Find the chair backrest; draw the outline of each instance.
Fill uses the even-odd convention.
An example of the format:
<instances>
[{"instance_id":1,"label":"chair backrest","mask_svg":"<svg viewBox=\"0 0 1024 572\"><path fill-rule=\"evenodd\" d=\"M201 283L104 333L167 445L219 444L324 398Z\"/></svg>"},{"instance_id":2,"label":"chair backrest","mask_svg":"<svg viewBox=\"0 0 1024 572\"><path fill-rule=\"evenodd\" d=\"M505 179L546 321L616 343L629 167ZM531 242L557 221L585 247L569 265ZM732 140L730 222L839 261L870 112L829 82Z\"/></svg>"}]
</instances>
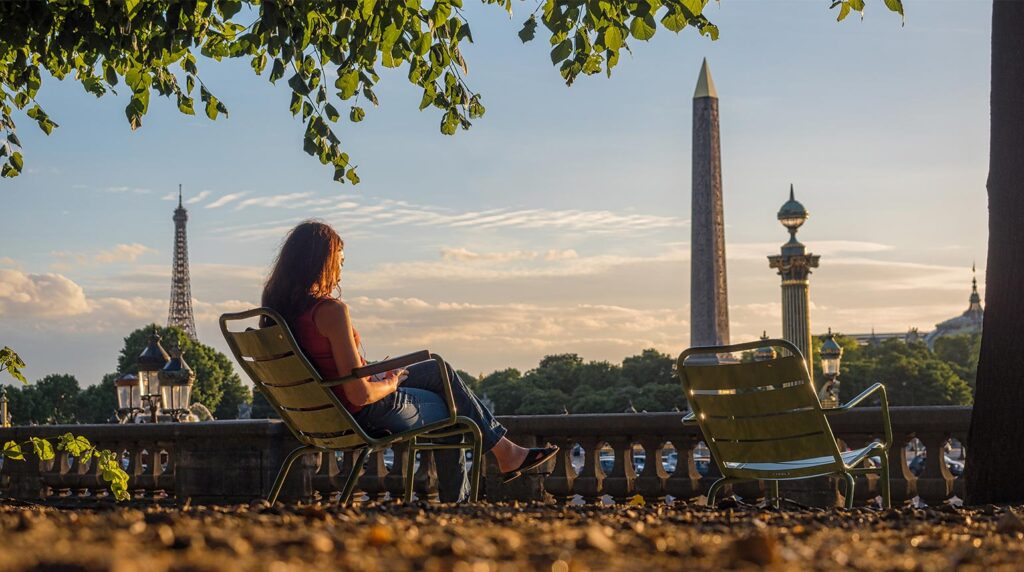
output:
<instances>
[{"instance_id":1,"label":"chair backrest","mask_svg":"<svg viewBox=\"0 0 1024 572\"><path fill-rule=\"evenodd\" d=\"M330 389L323 386L321 376L303 353L283 318L274 310L267 308L258 308L242 312L223 314L220 318L221 330L236 360L302 444L331 449L344 449L373 440L368 437ZM229 331L228 323L267 317L276 325L257 329L249 328L243 331Z\"/></svg>"},{"instance_id":2,"label":"chair backrest","mask_svg":"<svg viewBox=\"0 0 1024 572\"><path fill-rule=\"evenodd\" d=\"M832 431L824 414L800 352L794 345L784 340L767 340L727 346L691 348L680 354L677 368L685 393L714 458L724 476L749 476L750 463L770 464L771 477L783 478L800 468L796 461L825 457L819 465L832 461L842 468L842 458ZM785 349L790 355L769 360L744 363L706 358L763 347L770 346Z\"/></svg>"}]
</instances>

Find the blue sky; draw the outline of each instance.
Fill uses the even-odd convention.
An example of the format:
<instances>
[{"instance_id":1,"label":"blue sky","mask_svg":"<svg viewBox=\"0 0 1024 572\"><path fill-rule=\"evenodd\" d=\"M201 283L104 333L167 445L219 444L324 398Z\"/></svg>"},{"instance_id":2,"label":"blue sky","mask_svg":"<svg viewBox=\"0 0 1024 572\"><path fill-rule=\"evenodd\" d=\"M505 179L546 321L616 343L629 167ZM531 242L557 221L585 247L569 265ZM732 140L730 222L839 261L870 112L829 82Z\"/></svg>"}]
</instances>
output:
<instances>
[{"instance_id":1,"label":"blue sky","mask_svg":"<svg viewBox=\"0 0 1024 572\"><path fill-rule=\"evenodd\" d=\"M301 150L302 125L288 113L289 89L254 76L247 63L199 61L203 79L230 108L229 120L178 115L173 102L154 98L141 129L132 134L124 118L124 97L93 98L72 82L45 81L40 101L60 127L47 138L22 117L19 136L25 145L26 173L0 184L5 223L0 229L0 343L22 352L30 379L54 372L73 372L86 385L113 369L123 336L145 323L166 320L173 227L171 194L183 183L190 214L189 233L193 291L201 341L223 348L215 316L253 305L285 229L307 216L330 220L346 240L345 293L371 358L429 347L473 374L508 367L531 368L542 355L564 351L616 362L649 346L674 355L688 344L691 95L702 59L707 56L720 96L728 264L733 342L780 331L778 280L765 261L787 238L774 216L791 184L812 214L799 238L823 259L811 282L813 329L852 332L927 329L966 308L972 261L983 278L986 238L990 2L906 1L906 26L875 0L864 17L837 24L825 1L771 2L725 0L706 11L722 30L720 41L660 30L650 43L635 42L610 79L588 76L567 89L549 59L544 37L523 46L515 35L533 4L518 4L512 21L497 7L467 5L476 43L466 50L470 85L482 94L488 113L468 131L449 138L438 133L439 114L417 111L420 94L405 81L405 69L382 74L379 109L369 109L365 122L338 130L364 181L356 187L332 183L331 172Z\"/></svg>"}]
</instances>

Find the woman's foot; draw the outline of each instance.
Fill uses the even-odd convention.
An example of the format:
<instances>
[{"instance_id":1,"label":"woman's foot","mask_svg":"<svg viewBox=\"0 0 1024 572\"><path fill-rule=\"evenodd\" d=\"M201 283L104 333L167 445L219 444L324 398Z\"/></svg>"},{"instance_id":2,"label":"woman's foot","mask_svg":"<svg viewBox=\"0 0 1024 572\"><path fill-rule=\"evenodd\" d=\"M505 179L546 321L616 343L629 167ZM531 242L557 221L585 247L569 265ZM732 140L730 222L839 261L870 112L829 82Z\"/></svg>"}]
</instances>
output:
<instances>
[{"instance_id":1,"label":"woman's foot","mask_svg":"<svg viewBox=\"0 0 1024 572\"><path fill-rule=\"evenodd\" d=\"M557 446L542 448L533 448L527 449L524 458L518 467L511 471L504 471L502 475L503 483L507 483L519 477L525 472L541 465L553 458L559 449Z\"/></svg>"}]
</instances>

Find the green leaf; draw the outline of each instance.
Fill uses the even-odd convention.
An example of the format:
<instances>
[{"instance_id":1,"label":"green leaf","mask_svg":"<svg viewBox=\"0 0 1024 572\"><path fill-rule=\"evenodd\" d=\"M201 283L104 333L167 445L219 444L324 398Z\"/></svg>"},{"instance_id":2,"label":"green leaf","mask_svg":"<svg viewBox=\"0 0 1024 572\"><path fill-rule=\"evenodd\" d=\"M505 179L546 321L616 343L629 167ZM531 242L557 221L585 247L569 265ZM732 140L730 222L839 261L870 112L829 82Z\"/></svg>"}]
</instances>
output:
<instances>
[{"instance_id":1,"label":"green leaf","mask_svg":"<svg viewBox=\"0 0 1024 572\"><path fill-rule=\"evenodd\" d=\"M183 95L179 95L177 104L180 112L187 115L195 115L194 106L194 102L192 98Z\"/></svg>"},{"instance_id":2,"label":"green leaf","mask_svg":"<svg viewBox=\"0 0 1024 572\"><path fill-rule=\"evenodd\" d=\"M18 138L14 132L10 132L7 137L7 140L11 143L19 147L21 147L22 146L19 139ZM4 348L7 349L9 348Z\"/></svg>"},{"instance_id":3,"label":"green leaf","mask_svg":"<svg viewBox=\"0 0 1024 572\"><path fill-rule=\"evenodd\" d=\"M21 152L15 152L10 156L9 162L16 170L21 171L23 167L23 160ZM23 376L20 379L24 380Z\"/></svg>"},{"instance_id":4,"label":"green leaf","mask_svg":"<svg viewBox=\"0 0 1024 572\"><path fill-rule=\"evenodd\" d=\"M241 2L236 0L219 0L217 3L217 8L224 18L226 20L231 18L241 10Z\"/></svg>"},{"instance_id":5,"label":"green leaf","mask_svg":"<svg viewBox=\"0 0 1024 572\"><path fill-rule=\"evenodd\" d=\"M552 49L550 55L552 63L556 65L569 57L572 53L573 45L571 40L566 39Z\"/></svg>"},{"instance_id":6,"label":"green leaf","mask_svg":"<svg viewBox=\"0 0 1024 572\"><path fill-rule=\"evenodd\" d=\"M630 24L630 32L633 37L639 40L646 41L653 37L656 31L656 23L653 16L649 15L639 16L633 18Z\"/></svg>"},{"instance_id":7,"label":"green leaf","mask_svg":"<svg viewBox=\"0 0 1024 572\"><path fill-rule=\"evenodd\" d=\"M332 104L328 103L324 107L324 111L326 115L330 121L335 122L340 118L340 114Z\"/></svg>"},{"instance_id":8,"label":"green leaf","mask_svg":"<svg viewBox=\"0 0 1024 572\"><path fill-rule=\"evenodd\" d=\"M432 41L432 35L428 32L419 35L411 44L412 49L415 54L422 57L428 53L430 49Z\"/></svg>"},{"instance_id":9,"label":"green leaf","mask_svg":"<svg viewBox=\"0 0 1024 572\"><path fill-rule=\"evenodd\" d=\"M892 11L904 16L904 8L901 0L884 0L886 7Z\"/></svg>"},{"instance_id":10,"label":"green leaf","mask_svg":"<svg viewBox=\"0 0 1024 572\"><path fill-rule=\"evenodd\" d=\"M529 19L524 23L523 28L519 31L518 35L522 43L524 43L534 40L537 26L536 16L531 15Z\"/></svg>"},{"instance_id":11,"label":"green leaf","mask_svg":"<svg viewBox=\"0 0 1024 572\"><path fill-rule=\"evenodd\" d=\"M93 446L87 438L83 436L76 436L69 432L59 436L57 448L68 452L74 456L79 457L93 449Z\"/></svg>"},{"instance_id":12,"label":"green leaf","mask_svg":"<svg viewBox=\"0 0 1024 572\"><path fill-rule=\"evenodd\" d=\"M851 10L850 4L845 2L841 5L839 14L836 21L843 21L849 14Z\"/></svg>"},{"instance_id":13,"label":"green leaf","mask_svg":"<svg viewBox=\"0 0 1024 572\"><path fill-rule=\"evenodd\" d=\"M361 122L365 116L365 112L362 108L357 106L352 106L350 112L350 120L353 122Z\"/></svg>"},{"instance_id":14,"label":"green leaf","mask_svg":"<svg viewBox=\"0 0 1024 572\"><path fill-rule=\"evenodd\" d=\"M335 87L340 90L339 95L343 100L350 99L357 92L359 84L359 74L357 70L353 69L349 69L343 73L339 72L339 76L335 83Z\"/></svg>"},{"instance_id":15,"label":"green leaf","mask_svg":"<svg viewBox=\"0 0 1024 572\"><path fill-rule=\"evenodd\" d=\"M9 441L5 443L3 450L3 456L5 459L18 460L24 460L24 454L19 444L14 441Z\"/></svg>"},{"instance_id":16,"label":"green leaf","mask_svg":"<svg viewBox=\"0 0 1024 572\"><path fill-rule=\"evenodd\" d=\"M304 96L310 94L310 88L306 81L302 77L298 72L289 79L288 84L295 93Z\"/></svg>"},{"instance_id":17,"label":"green leaf","mask_svg":"<svg viewBox=\"0 0 1024 572\"><path fill-rule=\"evenodd\" d=\"M279 58L275 58L269 79L272 83L276 83L276 81L283 77L284 71L284 62Z\"/></svg>"},{"instance_id":18,"label":"green leaf","mask_svg":"<svg viewBox=\"0 0 1024 572\"><path fill-rule=\"evenodd\" d=\"M216 120L219 110L218 101L216 97L210 95L207 99L205 108L205 112L208 118L212 120Z\"/></svg>"},{"instance_id":19,"label":"green leaf","mask_svg":"<svg viewBox=\"0 0 1024 572\"><path fill-rule=\"evenodd\" d=\"M689 12L689 15L694 17L702 14L703 9L707 2L707 0L680 0L680 3L684 10Z\"/></svg>"},{"instance_id":20,"label":"green leaf","mask_svg":"<svg viewBox=\"0 0 1024 572\"><path fill-rule=\"evenodd\" d=\"M33 446L34 451L39 460L45 461L54 459L55 455L53 447L49 441L45 439L37 437L30 437L30 440Z\"/></svg>"},{"instance_id":21,"label":"green leaf","mask_svg":"<svg viewBox=\"0 0 1024 572\"><path fill-rule=\"evenodd\" d=\"M354 185L359 184L360 180L354 168L350 169L346 172L346 178Z\"/></svg>"},{"instance_id":22,"label":"green leaf","mask_svg":"<svg viewBox=\"0 0 1024 572\"><path fill-rule=\"evenodd\" d=\"M687 25L688 21L687 17L681 12L674 13L670 12L665 14L661 21L665 28L669 30L677 33L684 29Z\"/></svg>"},{"instance_id":23,"label":"green leaf","mask_svg":"<svg viewBox=\"0 0 1024 572\"><path fill-rule=\"evenodd\" d=\"M614 25L609 25L605 30L603 36L605 46L609 49L615 51L619 50L622 47L624 39L623 33L621 29Z\"/></svg>"}]
</instances>

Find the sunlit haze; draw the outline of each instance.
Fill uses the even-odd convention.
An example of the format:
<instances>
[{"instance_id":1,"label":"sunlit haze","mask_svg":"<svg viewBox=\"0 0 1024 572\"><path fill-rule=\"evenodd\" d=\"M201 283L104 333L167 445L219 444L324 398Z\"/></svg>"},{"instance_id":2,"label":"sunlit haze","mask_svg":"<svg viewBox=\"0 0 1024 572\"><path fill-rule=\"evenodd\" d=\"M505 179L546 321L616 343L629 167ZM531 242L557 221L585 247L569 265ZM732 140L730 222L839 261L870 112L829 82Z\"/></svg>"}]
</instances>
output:
<instances>
[{"instance_id":1,"label":"sunlit haze","mask_svg":"<svg viewBox=\"0 0 1024 572\"><path fill-rule=\"evenodd\" d=\"M650 43L634 42L611 77L584 77L568 89L552 66L543 37L523 46L515 34L534 4L518 4L512 21L499 7L466 4L475 42L466 52L471 87L481 92L488 113L468 130L449 138L438 133L439 113L417 111L420 95L405 79L406 69L385 70L378 93L381 104L358 125L343 123L338 131L363 180L358 186L333 184L330 170L302 151L303 124L288 113L290 90L253 75L247 62L198 61L205 82L230 109L230 119L179 115L173 101L154 97L142 127L132 134L124 115L125 94L97 99L74 83L45 79L40 102L60 127L47 138L27 118L19 117L26 172L0 184L0 342L23 355L31 381L49 373L71 373L88 386L115 369L122 338L137 327L167 319L177 186L182 183L187 208L192 288L199 340L227 351L215 320L223 312L257 306L263 280L286 230L310 216L331 222L346 241L343 295L372 360L428 347L473 374L511 367L530 369L546 354L570 352L613 363L650 347L675 355L688 345L691 98L702 58L707 57L720 99L726 238L732 342L781 333L779 278L766 261L788 237L775 217L791 185L811 215L798 236L822 260L810 279L812 332L926 331L967 308L973 262L983 289L986 248L990 2L906 1L906 25L875 0L864 15L838 24L827 2L723 0L706 11L723 32L717 43L686 30L677 36L661 28Z\"/></svg>"}]
</instances>

